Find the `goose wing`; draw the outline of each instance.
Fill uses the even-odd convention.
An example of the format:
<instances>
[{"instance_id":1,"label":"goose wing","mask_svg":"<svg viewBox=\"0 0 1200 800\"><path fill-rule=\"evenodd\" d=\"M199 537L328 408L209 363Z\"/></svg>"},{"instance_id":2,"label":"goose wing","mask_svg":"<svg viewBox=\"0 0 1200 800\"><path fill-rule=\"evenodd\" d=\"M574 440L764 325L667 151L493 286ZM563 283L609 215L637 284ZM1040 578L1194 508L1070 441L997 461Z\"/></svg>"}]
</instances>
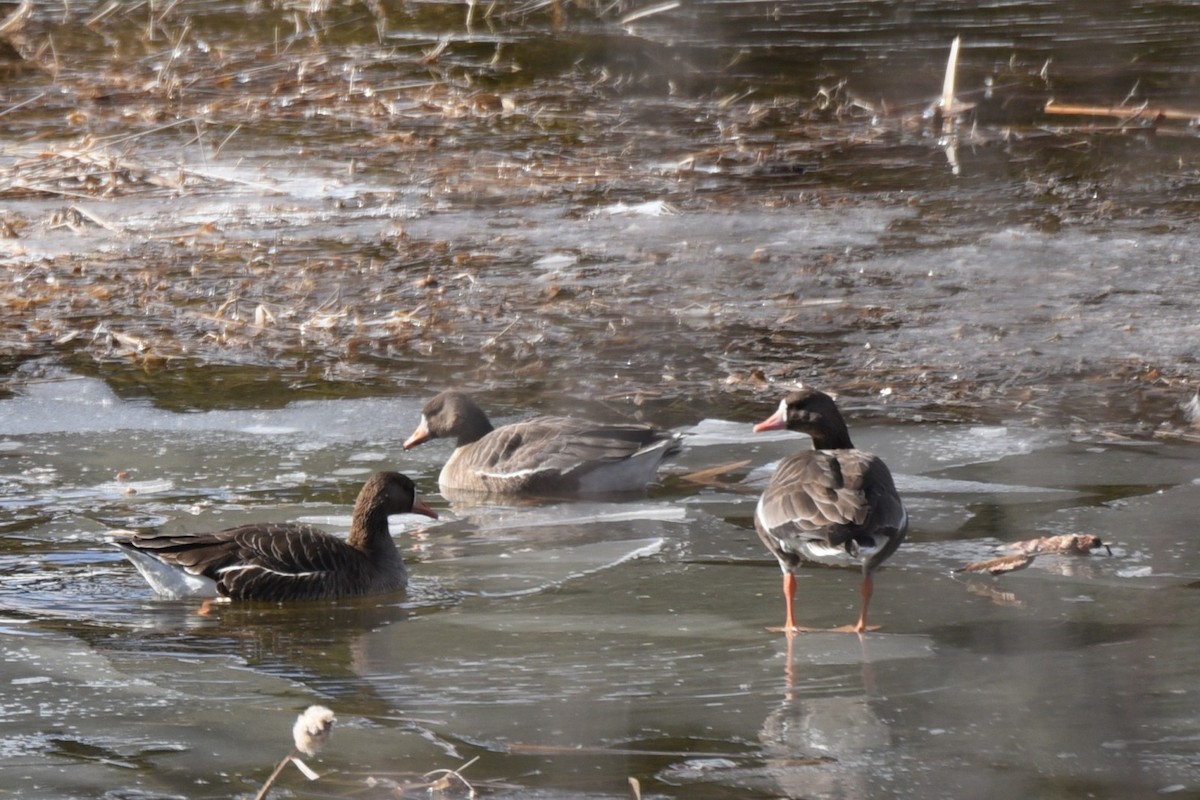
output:
<instances>
[{"instance_id":1,"label":"goose wing","mask_svg":"<svg viewBox=\"0 0 1200 800\"><path fill-rule=\"evenodd\" d=\"M346 587L367 583L359 573L366 570L365 557L344 542L313 526L281 523L242 526L215 532L190 535L140 534L119 543L194 575L202 575L214 581L220 594L236 599L256 599L276 601L347 594Z\"/></svg>"},{"instance_id":2,"label":"goose wing","mask_svg":"<svg viewBox=\"0 0 1200 800\"><path fill-rule=\"evenodd\" d=\"M560 476L577 475L603 465L624 460L657 443L669 441L669 437L648 426L603 424L563 417L542 417L502 427L477 442L472 460L474 471L489 478L502 478L528 476L538 474Z\"/></svg>"},{"instance_id":3,"label":"goose wing","mask_svg":"<svg viewBox=\"0 0 1200 800\"><path fill-rule=\"evenodd\" d=\"M872 454L857 450L803 452L787 457L780 465L760 499L755 518L760 535L766 545L782 560L794 563L801 557L823 560L858 556L860 550L876 551L886 548L889 553L898 545L906 523L905 510L895 490L891 474L884 462Z\"/></svg>"}]
</instances>

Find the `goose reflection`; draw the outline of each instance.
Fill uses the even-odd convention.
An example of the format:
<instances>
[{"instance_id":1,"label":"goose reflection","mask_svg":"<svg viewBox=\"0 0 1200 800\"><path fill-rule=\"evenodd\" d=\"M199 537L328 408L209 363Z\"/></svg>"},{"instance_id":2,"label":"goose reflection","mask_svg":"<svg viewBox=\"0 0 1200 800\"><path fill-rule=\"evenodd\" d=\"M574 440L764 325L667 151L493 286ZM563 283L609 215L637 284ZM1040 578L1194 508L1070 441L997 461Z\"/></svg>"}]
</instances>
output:
<instances>
[{"instance_id":1,"label":"goose reflection","mask_svg":"<svg viewBox=\"0 0 1200 800\"><path fill-rule=\"evenodd\" d=\"M191 660L234 659L251 672L293 681L334 698L356 697L375 691L359 677L364 668L368 641L381 630L404 623L414 617L458 601L421 582L411 588L408 599L371 597L343 599L329 602L268 605L217 605L208 616L199 616L185 603L155 603L151 615L133 619L131 628L120 634L121 645L143 653L156 652Z\"/></svg>"},{"instance_id":2,"label":"goose reflection","mask_svg":"<svg viewBox=\"0 0 1200 800\"><path fill-rule=\"evenodd\" d=\"M796 672L797 638L807 647L816 642L812 636L787 638L784 699L765 719L759 732L765 775L781 796L791 798L828 798L838 800L871 796L872 766L878 764L894 747L893 733L873 707L875 675L866 637L859 635L857 643L842 636L830 646L838 649L831 656L851 663L856 659L848 650L858 649L859 680L857 688L847 688L844 693L832 694L826 681L798 682Z\"/></svg>"},{"instance_id":3,"label":"goose reflection","mask_svg":"<svg viewBox=\"0 0 1200 800\"><path fill-rule=\"evenodd\" d=\"M870 798L870 767L893 747L893 733L872 709L867 694L818 697L788 697L765 719L759 734L766 774L782 796L792 798Z\"/></svg>"}]
</instances>

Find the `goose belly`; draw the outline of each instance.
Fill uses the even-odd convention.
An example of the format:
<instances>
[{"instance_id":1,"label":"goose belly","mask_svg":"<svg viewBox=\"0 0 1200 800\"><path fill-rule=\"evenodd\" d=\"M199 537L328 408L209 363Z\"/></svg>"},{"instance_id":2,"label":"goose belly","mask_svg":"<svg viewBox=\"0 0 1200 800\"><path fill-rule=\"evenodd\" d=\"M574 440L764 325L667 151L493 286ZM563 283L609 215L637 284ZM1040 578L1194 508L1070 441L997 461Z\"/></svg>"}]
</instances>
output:
<instances>
[{"instance_id":1,"label":"goose belly","mask_svg":"<svg viewBox=\"0 0 1200 800\"><path fill-rule=\"evenodd\" d=\"M191 574L181 568L170 565L131 547L121 547L122 551L156 593L165 599L204 598L215 598L219 596L215 581L204 576Z\"/></svg>"},{"instance_id":2,"label":"goose belly","mask_svg":"<svg viewBox=\"0 0 1200 800\"><path fill-rule=\"evenodd\" d=\"M621 461L601 465L579 476L579 491L583 493L616 493L643 490L653 479L663 457L663 450L645 450Z\"/></svg>"},{"instance_id":3,"label":"goose belly","mask_svg":"<svg viewBox=\"0 0 1200 800\"><path fill-rule=\"evenodd\" d=\"M805 538L795 541L782 543L784 550L795 553L803 559L824 565L850 567L858 566L869 560L888 544L886 537L873 537L867 544L850 545L849 551L845 545L837 546L832 545L822 538Z\"/></svg>"}]
</instances>

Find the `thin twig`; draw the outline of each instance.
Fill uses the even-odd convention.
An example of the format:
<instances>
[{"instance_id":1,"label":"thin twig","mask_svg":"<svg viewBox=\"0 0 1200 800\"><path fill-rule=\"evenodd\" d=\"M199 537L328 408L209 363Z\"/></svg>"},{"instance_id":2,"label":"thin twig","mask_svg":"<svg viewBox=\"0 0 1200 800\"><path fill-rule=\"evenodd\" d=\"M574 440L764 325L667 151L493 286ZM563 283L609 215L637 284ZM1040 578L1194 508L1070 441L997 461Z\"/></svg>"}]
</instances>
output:
<instances>
[{"instance_id":1,"label":"thin twig","mask_svg":"<svg viewBox=\"0 0 1200 800\"><path fill-rule=\"evenodd\" d=\"M31 15L33 5L32 0L23 0L20 6L1 21L0 22L0 35L1 37L21 28Z\"/></svg>"},{"instance_id":2,"label":"thin twig","mask_svg":"<svg viewBox=\"0 0 1200 800\"><path fill-rule=\"evenodd\" d=\"M0 118L27 105L35 102L46 96L47 92L41 92L35 96L27 99L0 112Z\"/></svg>"},{"instance_id":3,"label":"thin twig","mask_svg":"<svg viewBox=\"0 0 1200 800\"><path fill-rule=\"evenodd\" d=\"M622 25L627 25L637 20L678 8L682 5L679 0L669 0L659 4L634 11L622 17L618 22Z\"/></svg>"},{"instance_id":4,"label":"thin twig","mask_svg":"<svg viewBox=\"0 0 1200 800\"><path fill-rule=\"evenodd\" d=\"M222 149L241 129L242 125L239 123L228 135L223 138L214 152L212 157L215 159L219 157Z\"/></svg>"}]
</instances>

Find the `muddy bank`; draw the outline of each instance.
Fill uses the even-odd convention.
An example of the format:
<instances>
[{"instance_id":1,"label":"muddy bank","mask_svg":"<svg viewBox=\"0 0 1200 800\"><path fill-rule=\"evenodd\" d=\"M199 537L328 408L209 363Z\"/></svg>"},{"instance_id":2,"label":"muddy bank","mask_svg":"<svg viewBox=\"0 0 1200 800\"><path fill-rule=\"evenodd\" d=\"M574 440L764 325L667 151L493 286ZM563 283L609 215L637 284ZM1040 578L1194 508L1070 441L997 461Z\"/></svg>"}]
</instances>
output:
<instances>
[{"instance_id":1,"label":"muddy bank","mask_svg":"<svg viewBox=\"0 0 1200 800\"><path fill-rule=\"evenodd\" d=\"M1065 10L1048 24L1013 6L1009 41L967 41L959 87L974 107L949 140L923 113L940 90L946 45L965 17L927 24L915 47L912 26L883 26L857 38L806 12L762 32L737 12L713 6L629 20L636 9L495 9L466 26L463 7L425 3L383 13L370 4L308 8L183 3L129 15L74 3L68 16L37 9L12 33L2 105L0 363L8 387L65 369L100 376L125 396L150 396L171 408L280 404L299 397L425 392L448 383L467 384L523 406L595 397L617 413L685 422L754 402L775 383L803 379L846 392L856 412L914 418L1030 419L1134 435L1187 434L1179 407L1197 388L1196 141L1186 118L1058 119L1042 113L1052 95L1088 103L1186 105L1197 22L1187 11L1142 13L1107 65L1085 64L1072 36L1100 34ZM1140 73L1116 56L1130 47L1143 53ZM725 36L701 32L723 12ZM879 58L896 51L890 81Z\"/></svg>"}]
</instances>

